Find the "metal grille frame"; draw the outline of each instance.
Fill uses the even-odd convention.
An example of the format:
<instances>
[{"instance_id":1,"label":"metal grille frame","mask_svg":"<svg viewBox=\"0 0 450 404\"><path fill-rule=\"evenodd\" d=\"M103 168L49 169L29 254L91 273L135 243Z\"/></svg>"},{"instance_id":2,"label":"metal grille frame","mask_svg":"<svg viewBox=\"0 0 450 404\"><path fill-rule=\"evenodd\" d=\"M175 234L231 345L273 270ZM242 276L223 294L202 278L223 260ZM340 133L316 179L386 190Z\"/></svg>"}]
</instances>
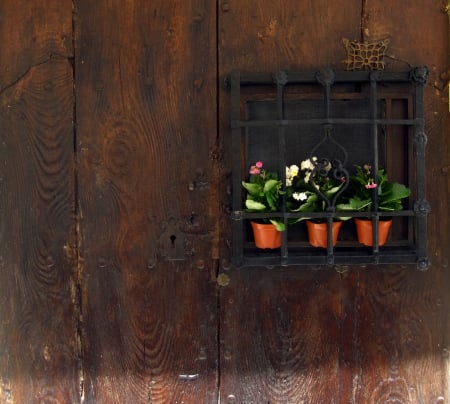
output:
<instances>
[{"instance_id":1,"label":"metal grille frame","mask_svg":"<svg viewBox=\"0 0 450 404\"><path fill-rule=\"evenodd\" d=\"M231 222L232 226L232 263L237 267L311 266L317 268L335 266L392 264L413 265L420 270L427 270L430 265L427 252L427 216L430 210L430 206L426 198L425 152L427 140L425 129L423 100L424 96L424 88L428 75L428 68L421 66L407 71L398 72L372 71L337 71L327 68L318 71L296 72L280 71L275 74L232 72L229 79L231 95L232 176L233 186ZM371 145L373 172L378 172L379 153L378 146L380 125L402 125L413 131L413 145L415 156L415 163L412 188L415 199L412 208L394 212L346 212L345 216L354 217L366 216L372 220L374 245L370 247L362 247L358 243L332 246L331 235L332 220L339 215L332 208L324 212L291 213L286 211L285 200L279 213L249 213L242 209L243 190L241 186L244 149L242 132L251 128L263 127L271 129L277 138L278 152L277 156L279 173L284 177L286 162L286 128L299 127L306 125L316 125L318 130L330 133L335 125L366 125L370 129L367 134L367 142ZM282 233L282 247L278 250L260 250L253 248L244 237L244 223L249 220L268 217L279 218L287 224L289 218L311 217L326 219L328 224L328 245L326 249L311 248L305 243L294 243L288 240L289 229ZM286 98L285 93L286 86L320 85L323 90L323 118L309 117L298 119L287 119L285 115ZM332 100L332 88L338 84L347 84L354 87L356 92L361 85L369 86L369 117L343 118L330 115L330 104ZM404 83L413 94L413 115L405 119L380 116L378 109L379 87L391 83ZM275 109L276 118L253 120L242 118L242 90L247 92L265 85L276 86ZM408 222L414 240L407 245L387 245L382 247L378 246L378 221L385 216L400 216L409 218Z\"/></svg>"}]
</instances>

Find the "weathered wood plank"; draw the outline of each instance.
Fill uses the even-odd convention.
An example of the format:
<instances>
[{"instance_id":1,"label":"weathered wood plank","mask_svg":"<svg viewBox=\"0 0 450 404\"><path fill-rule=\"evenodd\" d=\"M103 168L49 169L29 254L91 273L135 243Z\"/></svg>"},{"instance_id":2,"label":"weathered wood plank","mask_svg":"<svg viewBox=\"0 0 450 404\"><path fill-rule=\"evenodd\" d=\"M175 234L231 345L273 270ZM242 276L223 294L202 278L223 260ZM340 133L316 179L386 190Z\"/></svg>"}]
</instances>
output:
<instances>
[{"instance_id":1,"label":"weathered wood plank","mask_svg":"<svg viewBox=\"0 0 450 404\"><path fill-rule=\"evenodd\" d=\"M213 160L216 137L216 118L215 7L211 2L195 0L180 2L154 1L129 1L111 6L109 1L81 1L77 2L77 65L77 96L80 100L77 110L81 224L81 255L83 262L83 323L85 394L87 402L199 402L215 402L217 397L216 291L210 280L213 267L214 217L217 202Z\"/></svg>"},{"instance_id":2,"label":"weathered wood plank","mask_svg":"<svg viewBox=\"0 0 450 404\"><path fill-rule=\"evenodd\" d=\"M365 40L370 42L386 38L391 39L387 52L386 69L393 70L398 70L426 63L431 68L439 66L433 64L438 63L443 67L448 63L448 48L446 44L448 40L448 26L446 14L444 8L444 2L440 1L414 0L408 7L402 7L392 2L386 1L364 0L364 5L362 23L362 30Z\"/></svg>"},{"instance_id":3,"label":"weathered wood plank","mask_svg":"<svg viewBox=\"0 0 450 404\"><path fill-rule=\"evenodd\" d=\"M297 23L289 24L295 12L290 2L266 3L229 3L220 10L220 73L223 78L233 69L270 72L279 69L305 69L330 65L340 69L345 56L340 43L341 38L374 40L391 37L386 69L402 69L423 63L430 67L430 80L426 87L426 128L429 142L427 171L430 200L433 209L429 222L430 255L434 266L426 274L398 267L348 268L344 274L338 275L332 271L318 272L272 269L261 271L232 269L229 263L230 227L227 215L223 216L221 262L223 271L231 282L221 289L221 396L237 402L424 402L443 402L448 399L449 385L448 351L450 321L449 316L448 223L448 134L449 120L446 81L448 46L441 40L448 37L448 23L439 3L419 0L405 7L387 1L327 2L295 2L296 12L309 5L308 12L298 13ZM227 91L221 93L220 127L225 146L229 128L229 100ZM222 197L224 207L230 202L230 194L225 188ZM223 180L229 180L230 167L224 165ZM231 161L230 151L225 147L225 162ZM303 40L309 33L310 43ZM340 14L342 19L330 20Z\"/></svg>"},{"instance_id":4,"label":"weathered wood plank","mask_svg":"<svg viewBox=\"0 0 450 404\"><path fill-rule=\"evenodd\" d=\"M283 0L275 2L250 0L245 2L223 1L219 10L220 24L219 40L220 74L228 74L231 69L272 72L281 69L296 70L318 68L325 66L341 68L344 57L342 38L359 39L360 33L361 0L343 0L331 2L324 0Z\"/></svg>"},{"instance_id":5,"label":"weathered wood plank","mask_svg":"<svg viewBox=\"0 0 450 404\"><path fill-rule=\"evenodd\" d=\"M363 24L367 41L389 37L391 41L387 53L387 69L394 70L410 66L425 65L429 66L430 74L425 90L425 128L428 139L427 150L427 177L428 199L432 207L428 223L429 251L432 267L428 272L423 273L396 268L391 268L387 271L372 270L361 273L357 295L360 308L357 314L358 327L355 336L359 346L355 356L355 372L354 399L358 402L376 402L394 400L401 402L444 402L449 399L450 376L448 362L450 319L449 315L450 299L448 291L450 276L448 272L449 255L448 251L450 223L448 217L449 180L446 169L449 153L448 130L449 126L448 101L446 83L443 79L448 68L448 43L443 39L448 37L448 19L442 8L442 2L415 0L406 7L399 7L388 1L365 1Z\"/></svg>"},{"instance_id":6,"label":"weathered wood plank","mask_svg":"<svg viewBox=\"0 0 450 404\"><path fill-rule=\"evenodd\" d=\"M71 2L55 0L30 4L26 1L6 0L0 3L0 36L2 40L0 51L0 159L1 163L0 224L0 401L4 403L79 402L78 351L76 333L76 264L74 206L73 110L72 27Z\"/></svg>"},{"instance_id":7,"label":"weathered wood plank","mask_svg":"<svg viewBox=\"0 0 450 404\"><path fill-rule=\"evenodd\" d=\"M350 398L348 387L353 380L347 363L352 354L352 346L345 343L353 337L353 277L341 276L332 270L319 272L272 269L262 271L229 269L230 219L224 213L222 229L222 269L231 279L229 286L222 288L220 297L221 317L221 397L243 403L282 402L340 402ZM249 1L244 2L231 2L220 10L219 67L220 74L223 78L233 70L274 72L279 69L302 70L331 66L340 69L345 56L341 38L358 38L360 34L361 1L293 1L265 2ZM226 154L222 181L232 181L229 177L231 157L229 135L229 95L225 90L221 95L220 128ZM224 187L222 197L224 206L231 202L230 193Z\"/></svg>"},{"instance_id":8,"label":"weathered wood plank","mask_svg":"<svg viewBox=\"0 0 450 404\"><path fill-rule=\"evenodd\" d=\"M221 397L243 403L282 402L338 402L338 397L347 397L348 391L342 391L349 379L345 365L346 353L340 351L352 337L348 323L351 318L351 296L347 296L345 275L341 283L340 275L335 272L309 272L305 273L288 270L277 272L269 270L229 271L230 284L222 289L221 300Z\"/></svg>"},{"instance_id":9,"label":"weathered wood plank","mask_svg":"<svg viewBox=\"0 0 450 404\"><path fill-rule=\"evenodd\" d=\"M353 398L355 402L381 402L396 400L400 402L439 402L440 398L447 397L447 373L445 369L446 348L442 346L442 338L445 334L447 326L445 322L446 313L442 312L443 301L447 299L436 288L435 282L430 272L424 273L411 272L407 269L402 270L397 268L383 271L371 268L363 272L358 280L358 291L357 296L358 306L355 335L355 350L352 363L354 373Z\"/></svg>"}]
</instances>

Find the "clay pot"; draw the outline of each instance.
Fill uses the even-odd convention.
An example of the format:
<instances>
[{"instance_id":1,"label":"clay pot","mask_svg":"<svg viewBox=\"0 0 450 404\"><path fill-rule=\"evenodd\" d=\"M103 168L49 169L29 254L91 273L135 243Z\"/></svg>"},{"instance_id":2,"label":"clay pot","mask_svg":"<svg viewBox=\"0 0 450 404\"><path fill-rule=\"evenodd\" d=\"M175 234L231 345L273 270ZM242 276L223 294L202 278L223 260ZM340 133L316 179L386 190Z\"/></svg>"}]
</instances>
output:
<instances>
[{"instance_id":1,"label":"clay pot","mask_svg":"<svg viewBox=\"0 0 450 404\"><path fill-rule=\"evenodd\" d=\"M317 247L327 248L327 240L328 232L327 223L318 223L308 220L306 222L308 231L309 241L312 246ZM342 221L336 221L332 223L332 236L333 246L336 245L339 232L342 225Z\"/></svg>"},{"instance_id":2,"label":"clay pot","mask_svg":"<svg viewBox=\"0 0 450 404\"><path fill-rule=\"evenodd\" d=\"M371 220L355 218L354 220L356 226L358 241L362 244L369 246L373 246L372 227L372 222ZM378 225L378 245L381 246L385 244L392 224L392 219L388 220L379 220Z\"/></svg>"},{"instance_id":3,"label":"clay pot","mask_svg":"<svg viewBox=\"0 0 450 404\"><path fill-rule=\"evenodd\" d=\"M281 232L277 230L273 224L265 224L257 223L252 221L251 224L253 231L255 243L256 247L263 249L275 249L281 247Z\"/></svg>"}]
</instances>

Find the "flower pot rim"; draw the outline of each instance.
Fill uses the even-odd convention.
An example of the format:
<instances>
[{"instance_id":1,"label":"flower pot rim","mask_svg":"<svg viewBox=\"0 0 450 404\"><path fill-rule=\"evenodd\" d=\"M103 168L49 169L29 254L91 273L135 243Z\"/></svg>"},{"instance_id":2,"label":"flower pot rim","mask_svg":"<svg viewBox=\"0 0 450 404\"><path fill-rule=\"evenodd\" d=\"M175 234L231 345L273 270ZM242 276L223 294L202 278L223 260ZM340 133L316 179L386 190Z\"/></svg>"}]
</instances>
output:
<instances>
[{"instance_id":1,"label":"flower pot rim","mask_svg":"<svg viewBox=\"0 0 450 404\"><path fill-rule=\"evenodd\" d=\"M252 218L251 223L255 223L257 225L269 225L274 226L274 224L270 222L261 222L258 220L264 220L262 219L253 219Z\"/></svg>"},{"instance_id":2,"label":"flower pot rim","mask_svg":"<svg viewBox=\"0 0 450 404\"><path fill-rule=\"evenodd\" d=\"M327 219L313 219L309 218L305 220L316 224L322 224L327 223ZM338 218L333 218L332 221L334 223L342 222L344 221Z\"/></svg>"},{"instance_id":3,"label":"flower pot rim","mask_svg":"<svg viewBox=\"0 0 450 404\"><path fill-rule=\"evenodd\" d=\"M387 222L391 221L394 219L390 216L382 216L378 218L380 220L378 221ZM354 220L365 221L363 222L372 221L372 218L370 217L354 217Z\"/></svg>"}]
</instances>

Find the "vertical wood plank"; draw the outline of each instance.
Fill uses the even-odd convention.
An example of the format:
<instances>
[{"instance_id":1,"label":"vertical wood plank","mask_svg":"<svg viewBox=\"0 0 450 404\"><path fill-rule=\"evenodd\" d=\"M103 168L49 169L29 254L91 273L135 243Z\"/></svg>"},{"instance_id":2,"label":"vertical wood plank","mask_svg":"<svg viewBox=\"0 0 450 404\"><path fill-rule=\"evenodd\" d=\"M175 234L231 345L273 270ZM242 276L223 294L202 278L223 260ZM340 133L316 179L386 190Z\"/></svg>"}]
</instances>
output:
<instances>
[{"instance_id":1,"label":"vertical wood plank","mask_svg":"<svg viewBox=\"0 0 450 404\"><path fill-rule=\"evenodd\" d=\"M388 1L365 1L363 21L367 41L390 37L391 41L387 52L386 69L397 70L427 64L430 73L425 89L425 127L427 138L427 197L431 207L428 223L429 253L432 264L431 268L424 273L393 267L383 271L371 269L361 273L357 295L360 302L357 333L358 351L355 357L355 393L354 400L372 402L395 400L402 402L446 402L449 398L450 374L448 364L448 351L450 335L449 298L450 275L448 271L449 255L448 251L450 223L448 217L449 180L446 168L450 154L448 138L449 118L445 74L448 69L448 18L444 11L442 2L436 1L415 0L406 7L400 7Z\"/></svg>"},{"instance_id":2,"label":"vertical wood plank","mask_svg":"<svg viewBox=\"0 0 450 404\"><path fill-rule=\"evenodd\" d=\"M419 273L397 268L383 271L370 269L360 276L357 299L359 303L355 340L358 347L353 358L352 366L354 370L354 394L352 398L357 402L381 402L397 400L401 402L444 402L448 396L448 369L446 369L447 346L444 341L448 339L448 331L447 314L443 307L447 306L448 299L439 289L430 273Z\"/></svg>"},{"instance_id":3,"label":"vertical wood plank","mask_svg":"<svg viewBox=\"0 0 450 404\"><path fill-rule=\"evenodd\" d=\"M233 69L271 72L280 69L307 69L328 65L340 69L345 56L341 47L341 38L374 40L391 37L386 69L399 70L420 64L429 65L431 73L426 89L426 127L428 138L428 184L432 212L429 223L429 251L434 266L426 273L394 266L388 267L347 268L347 272L340 275L332 271L318 272L272 269L262 271L233 269L228 261L231 243L229 217L224 212L222 230L221 270L231 281L221 289L221 397L238 402L421 402L444 402L448 399L449 381L448 352L449 336L448 249L448 195L448 138L449 116L445 90L448 65L448 24L440 3L417 0L406 7L388 1L322 2L245 2L222 2L219 11L219 72L223 79ZM227 161L231 161L229 148L229 95L223 90L220 100L220 127ZM230 178L230 166L224 165L222 175L224 182ZM229 192L224 190L222 197L224 208L231 202ZM239 33L231 27L240 26Z\"/></svg>"},{"instance_id":4,"label":"vertical wood plank","mask_svg":"<svg viewBox=\"0 0 450 404\"><path fill-rule=\"evenodd\" d=\"M82 261L83 342L86 402L217 402L216 289L210 278L215 271L214 237L215 227L213 215L217 210L215 170L216 120L215 6L213 2L198 0L177 2L139 0L118 2L79 0L76 9L77 96L80 101L77 110L80 199L80 252Z\"/></svg>"},{"instance_id":5,"label":"vertical wood plank","mask_svg":"<svg viewBox=\"0 0 450 404\"><path fill-rule=\"evenodd\" d=\"M272 2L251 0L244 2L225 0L220 2L219 17L219 37L220 75L228 74L230 69L258 71L296 70L320 68L326 66L342 68L344 58L342 38L359 39L361 34L361 12L362 8L360 0L341 0L331 3L325 0L281 0Z\"/></svg>"},{"instance_id":6,"label":"vertical wood plank","mask_svg":"<svg viewBox=\"0 0 450 404\"><path fill-rule=\"evenodd\" d=\"M73 108L72 29L71 1L63 0L32 2L3 0L0 5L0 117L0 323L0 402L5 403L76 403L80 401L76 320L76 264L74 204Z\"/></svg>"},{"instance_id":7,"label":"vertical wood plank","mask_svg":"<svg viewBox=\"0 0 450 404\"><path fill-rule=\"evenodd\" d=\"M300 273L293 270L274 272L273 270L228 271L230 283L221 290L221 396L226 400L242 403L283 402L339 402L339 396L345 403L349 398L347 387L348 380L346 347L352 348L352 297L347 289L348 277L337 273L317 272Z\"/></svg>"},{"instance_id":8,"label":"vertical wood plank","mask_svg":"<svg viewBox=\"0 0 450 404\"><path fill-rule=\"evenodd\" d=\"M234 270L228 264L231 225L225 211L222 220L222 272L231 278L229 285L221 289L220 299L221 317L220 337L221 341L221 398L243 403L282 402L346 402L350 399L352 376L348 362L352 354L354 276L341 275L331 269L320 272L273 269L259 270ZM221 77L225 77L233 70L275 72L280 69L303 70L330 66L340 69L344 58L342 38L360 38L361 1L297 1L261 2L223 2L219 14L219 70ZM230 181L231 170L229 93L222 91L220 101L220 128L226 156L222 174L223 181ZM231 203L230 193L225 188L222 197L224 207Z\"/></svg>"}]
</instances>

